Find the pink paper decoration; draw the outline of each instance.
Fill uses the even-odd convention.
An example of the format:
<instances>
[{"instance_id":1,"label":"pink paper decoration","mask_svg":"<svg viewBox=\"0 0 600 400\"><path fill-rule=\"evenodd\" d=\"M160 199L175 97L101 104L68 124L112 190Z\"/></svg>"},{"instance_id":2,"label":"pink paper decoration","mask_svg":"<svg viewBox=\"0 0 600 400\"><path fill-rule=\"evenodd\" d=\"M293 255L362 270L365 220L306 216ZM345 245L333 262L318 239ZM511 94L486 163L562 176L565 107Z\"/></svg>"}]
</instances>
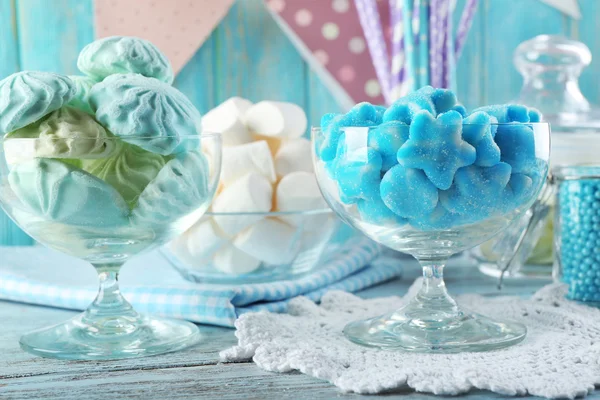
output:
<instances>
[{"instance_id":1,"label":"pink paper decoration","mask_svg":"<svg viewBox=\"0 0 600 400\"><path fill-rule=\"evenodd\" d=\"M98 38L119 35L139 37L150 41L165 53L171 63L176 74L196 52L227 13L235 0L95 0L95 15L96 33Z\"/></svg>"},{"instance_id":2,"label":"pink paper decoration","mask_svg":"<svg viewBox=\"0 0 600 400\"><path fill-rule=\"evenodd\" d=\"M384 104L382 89L378 80L353 0L266 0L266 4L276 20L337 99L343 107L347 108L360 101L367 101L378 104ZM383 26L389 27L389 7L387 1L379 1L377 3ZM390 32L386 31L387 48L389 49Z\"/></svg>"}]
</instances>

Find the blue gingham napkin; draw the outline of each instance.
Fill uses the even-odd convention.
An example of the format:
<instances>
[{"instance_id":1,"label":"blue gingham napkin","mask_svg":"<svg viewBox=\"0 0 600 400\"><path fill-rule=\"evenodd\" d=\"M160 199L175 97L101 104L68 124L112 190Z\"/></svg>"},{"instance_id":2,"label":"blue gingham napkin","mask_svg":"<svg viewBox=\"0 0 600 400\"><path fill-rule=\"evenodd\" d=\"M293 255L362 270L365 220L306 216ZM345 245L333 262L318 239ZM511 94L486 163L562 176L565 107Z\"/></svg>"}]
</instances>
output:
<instances>
[{"instance_id":1,"label":"blue gingham napkin","mask_svg":"<svg viewBox=\"0 0 600 400\"><path fill-rule=\"evenodd\" d=\"M199 284L186 281L172 268L157 250L132 259L123 269L120 278L122 292L138 311L189 320L196 322L232 327L236 318L243 313L262 310L285 312L289 299L301 294L317 302L325 292L331 290L343 290L353 292L399 276L402 269L397 260L380 257L380 247L368 240L363 239L333 260L310 274L296 280L262 284L252 284L231 286ZM87 263L40 246L28 247L0 247L0 299L78 310L85 309L95 297L97 289L97 279L94 269Z\"/></svg>"}]
</instances>

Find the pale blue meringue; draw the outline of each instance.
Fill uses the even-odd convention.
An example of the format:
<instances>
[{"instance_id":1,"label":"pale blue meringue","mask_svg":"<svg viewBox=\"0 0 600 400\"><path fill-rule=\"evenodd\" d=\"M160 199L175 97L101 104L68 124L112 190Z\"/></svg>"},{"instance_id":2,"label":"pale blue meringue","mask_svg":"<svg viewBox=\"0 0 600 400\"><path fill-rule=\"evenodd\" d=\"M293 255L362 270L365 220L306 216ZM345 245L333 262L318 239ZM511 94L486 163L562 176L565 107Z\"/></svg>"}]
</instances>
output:
<instances>
[{"instance_id":1,"label":"pale blue meringue","mask_svg":"<svg viewBox=\"0 0 600 400\"><path fill-rule=\"evenodd\" d=\"M89 99L91 107L95 111L96 119L113 133L129 143L139 146L149 151L164 155L185 151L199 146L199 140L183 140L181 136L198 135L201 130L201 115L189 100L181 92L165 83L153 78L147 78L138 74L116 74L108 77L102 82L94 85L90 93Z\"/></svg>"},{"instance_id":2,"label":"pale blue meringue","mask_svg":"<svg viewBox=\"0 0 600 400\"><path fill-rule=\"evenodd\" d=\"M46 221L53 221L72 226L101 227L118 227L127 225L129 209L121 195L110 185L88 173L74 166L52 159L38 158L16 165L7 176L11 188L21 205L15 203L14 207Z\"/></svg>"},{"instance_id":3,"label":"pale blue meringue","mask_svg":"<svg viewBox=\"0 0 600 400\"><path fill-rule=\"evenodd\" d=\"M53 73L30 71L25 71L13 74L0 81L0 134L5 134L26 126L41 119L46 115L68 103L74 97L75 89L73 82L67 77Z\"/></svg>"},{"instance_id":4,"label":"pale blue meringue","mask_svg":"<svg viewBox=\"0 0 600 400\"><path fill-rule=\"evenodd\" d=\"M143 225L160 225L172 223L178 219L204 207L207 207L212 196L209 180L210 172L208 163L205 156L200 151L189 151L178 155L166 163L153 181L149 183L139 197L137 206L132 213L132 220L134 224Z\"/></svg>"},{"instance_id":5,"label":"pale blue meringue","mask_svg":"<svg viewBox=\"0 0 600 400\"><path fill-rule=\"evenodd\" d=\"M94 116L94 112L91 108L89 104L89 93L93 85L97 83L97 81L89 77L85 76L78 76L72 75L67 77L74 83L75 93L72 99L67 105L71 106Z\"/></svg>"},{"instance_id":6,"label":"pale blue meringue","mask_svg":"<svg viewBox=\"0 0 600 400\"><path fill-rule=\"evenodd\" d=\"M134 73L158 79L169 84L173 82L174 74L168 59L157 47L148 41L139 38L131 37L114 36L98 40L84 47L79 56L77 64L78 68L85 74L96 80L102 80L111 74Z\"/></svg>"}]
</instances>

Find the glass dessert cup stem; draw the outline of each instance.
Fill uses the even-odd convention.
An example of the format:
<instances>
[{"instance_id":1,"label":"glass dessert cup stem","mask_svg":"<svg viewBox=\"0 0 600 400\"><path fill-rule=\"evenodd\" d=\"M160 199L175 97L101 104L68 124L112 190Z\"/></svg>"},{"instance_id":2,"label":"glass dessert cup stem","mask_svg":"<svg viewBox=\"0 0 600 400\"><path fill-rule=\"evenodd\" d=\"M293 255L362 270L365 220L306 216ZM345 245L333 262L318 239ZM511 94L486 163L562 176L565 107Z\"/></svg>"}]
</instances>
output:
<instances>
[{"instance_id":1,"label":"glass dessert cup stem","mask_svg":"<svg viewBox=\"0 0 600 400\"><path fill-rule=\"evenodd\" d=\"M197 326L189 322L148 316L137 313L119 291L118 276L122 263L94 265L99 276L100 288L96 298L86 311L63 323L26 334L21 337L20 344L25 351L39 356L62 359L89 360L120 359L155 355L179 350L197 343L201 336Z\"/></svg>"},{"instance_id":2,"label":"glass dessert cup stem","mask_svg":"<svg viewBox=\"0 0 600 400\"><path fill-rule=\"evenodd\" d=\"M385 315L365 320L350 322L344 329L345 336L357 344L385 349L427 353L448 353L468 351L485 351L503 348L516 344L524 339L527 331L525 326L519 323L496 320L462 309L448 293L443 278L443 271L446 260L420 260L423 271L422 285L418 293L401 308Z\"/></svg>"}]
</instances>

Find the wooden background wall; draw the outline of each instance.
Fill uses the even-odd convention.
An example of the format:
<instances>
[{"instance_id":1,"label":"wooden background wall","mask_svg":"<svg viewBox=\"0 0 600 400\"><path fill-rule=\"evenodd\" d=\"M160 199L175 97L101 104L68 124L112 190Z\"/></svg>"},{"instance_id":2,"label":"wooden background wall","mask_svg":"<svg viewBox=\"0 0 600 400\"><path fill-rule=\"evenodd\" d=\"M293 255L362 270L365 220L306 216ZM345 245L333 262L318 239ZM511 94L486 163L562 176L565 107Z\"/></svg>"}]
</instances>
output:
<instances>
[{"instance_id":1,"label":"wooden background wall","mask_svg":"<svg viewBox=\"0 0 600 400\"><path fill-rule=\"evenodd\" d=\"M264 8L262 0L238 0L227 16L176 78L175 85L192 100L202 113L229 97L238 95L254 101L269 99L289 101L299 104L308 112L309 122L317 123L322 113L338 111L339 107L316 76L310 69ZM521 78L512 65L512 53L520 42L539 34L562 34L581 40L589 46L596 58L582 77L582 91L593 102L600 103L600 30L597 26L600 20L600 0L579 0L583 18L579 21L573 20L537 0L480 0L480 7L458 66L458 95L467 107L509 101L517 96L521 83ZM81 48L94 39L93 0L0 0L0 79L16 71L29 70L53 71L68 74L77 74L76 59ZM0 244L23 244L29 242L5 217L0 215ZM458 10L462 9L465 0L458 0Z\"/></svg>"}]
</instances>

